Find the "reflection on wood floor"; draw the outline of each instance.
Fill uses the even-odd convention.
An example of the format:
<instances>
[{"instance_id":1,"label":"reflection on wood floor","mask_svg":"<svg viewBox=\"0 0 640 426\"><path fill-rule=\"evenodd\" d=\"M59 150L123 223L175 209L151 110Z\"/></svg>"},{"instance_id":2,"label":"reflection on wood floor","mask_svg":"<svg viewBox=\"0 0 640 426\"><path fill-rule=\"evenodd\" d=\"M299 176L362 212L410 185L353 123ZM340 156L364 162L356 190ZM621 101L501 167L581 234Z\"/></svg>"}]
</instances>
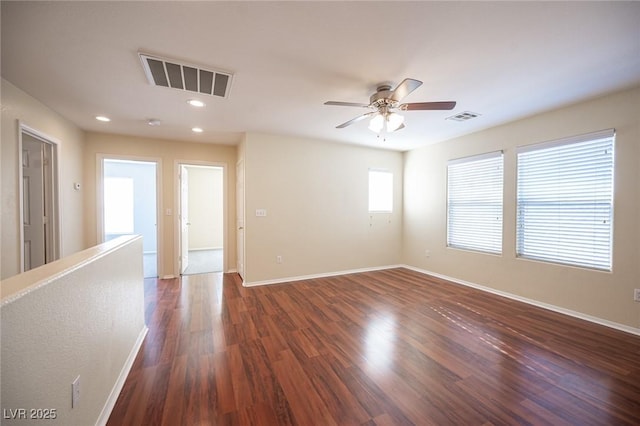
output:
<instances>
[{"instance_id":1,"label":"reflection on wood floor","mask_svg":"<svg viewBox=\"0 0 640 426\"><path fill-rule=\"evenodd\" d=\"M247 425L362 425L448 424L463 425L502 424L640 424L640 337L575 319L404 269L394 269L245 289L236 274L205 274L171 280L146 280L146 310L149 332L112 413L109 425L203 425L224 424Z\"/></svg>"}]
</instances>

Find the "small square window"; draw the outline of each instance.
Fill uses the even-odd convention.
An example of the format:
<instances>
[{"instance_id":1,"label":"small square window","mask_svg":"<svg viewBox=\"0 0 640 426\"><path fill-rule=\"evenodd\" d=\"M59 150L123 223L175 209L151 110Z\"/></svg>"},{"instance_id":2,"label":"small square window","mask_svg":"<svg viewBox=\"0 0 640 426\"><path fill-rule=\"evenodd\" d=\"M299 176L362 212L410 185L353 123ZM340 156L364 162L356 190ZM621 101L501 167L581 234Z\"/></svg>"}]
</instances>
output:
<instances>
[{"instance_id":1,"label":"small square window","mask_svg":"<svg viewBox=\"0 0 640 426\"><path fill-rule=\"evenodd\" d=\"M393 208L393 175L391 172L382 170L369 170L369 212L392 212Z\"/></svg>"}]
</instances>

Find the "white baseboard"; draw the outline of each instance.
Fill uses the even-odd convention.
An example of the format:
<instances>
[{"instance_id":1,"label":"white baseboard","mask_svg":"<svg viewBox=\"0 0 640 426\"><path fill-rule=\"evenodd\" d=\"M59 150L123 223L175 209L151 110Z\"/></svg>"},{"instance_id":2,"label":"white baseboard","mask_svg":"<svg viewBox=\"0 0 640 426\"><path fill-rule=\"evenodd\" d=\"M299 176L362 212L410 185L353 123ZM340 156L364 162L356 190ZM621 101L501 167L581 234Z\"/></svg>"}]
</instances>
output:
<instances>
[{"instance_id":1,"label":"white baseboard","mask_svg":"<svg viewBox=\"0 0 640 426\"><path fill-rule=\"evenodd\" d=\"M125 363L111 392L96 423L97 426L104 426L107 422L123 387L144 340L148 332L148 328L146 325L141 331Z\"/></svg>"},{"instance_id":2,"label":"white baseboard","mask_svg":"<svg viewBox=\"0 0 640 426\"><path fill-rule=\"evenodd\" d=\"M277 284L343 275L349 274L382 270L397 268L404 268L452 282L463 285L511 299L556 312L629 333L640 336L640 328L636 328L579 312L527 298L474 283L419 268L404 264L355 269L292 277L285 277L276 279L248 282L243 280L243 286L248 287Z\"/></svg>"},{"instance_id":3,"label":"white baseboard","mask_svg":"<svg viewBox=\"0 0 640 426\"><path fill-rule=\"evenodd\" d=\"M406 265L389 265L385 266L361 268L355 269L308 275L291 277L286 277L268 280L255 281L251 282L243 281L243 286L248 287L277 284L321 278L357 273L376 271L404 267Z\"/></svg>"},{"instance_id":4,"label":"white baseboard","mask_svg":"<svg viewBox=\"0 0 640 426\"><path fill-rule=\"evenodd\" d=\"M437 273L407 265L402 265L403 267L423 274L432 276L459 284L477 289L504 297L563 314L615 329L632 334L640 336L640 329L600 318L554 305L527 298L474 283Z\"/></svg>"}]
</instances>

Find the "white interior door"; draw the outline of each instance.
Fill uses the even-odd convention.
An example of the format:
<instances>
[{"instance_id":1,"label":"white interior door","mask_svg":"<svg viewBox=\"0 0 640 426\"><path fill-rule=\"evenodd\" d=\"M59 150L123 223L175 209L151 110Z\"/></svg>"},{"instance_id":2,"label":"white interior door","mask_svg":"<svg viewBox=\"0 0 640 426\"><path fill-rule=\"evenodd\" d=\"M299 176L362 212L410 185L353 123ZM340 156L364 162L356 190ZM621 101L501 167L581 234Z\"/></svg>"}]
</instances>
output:
<instances>
[{"instance_id":1,"label":"white interior door","mask_svg":"<svg viewBox=\"0 0 640 426\"><path fill-rule=\"evenodd\" d=\"M44 228L45 250L45 263L49 263L59 258L57 243L58 234L57 225L57 215L56 211L57 201L57 192L55 186L56 179L54 166L55 162L54 145L48 143L42 142L43 152L43 161L44 165L43 170L44 206Z\"/></svg>"},{"instance_id":2,"label":"white interior door","mask_svg":"<svg viewBox=\"0 0 640 426\"><path fill-rule=\"evenodd\" d=\"M237 230L237 264L236 268L239 275L244 278L244 239L245 237L244 218L244 163L241 159L237 164L236 170L237 176L236 181L237 185L236 190L236 200L237 204L236 208L237 218L236 216Z\"/></svg>"},{"instance_id":3,"label":"white interior door","mask_svg":"<svg viewBox=\"0 0 640 426\"><path fill-rule=\"evenodd\" d=\"M45 250L46 243L45 236L45 225L44 172L44 147L42 142L26 134L23 134L22 143L23 210L24 270L29 270L45 264L46 255Z\"/></svg>"},{"instance_id":4,"label":"white interior door","mask_svg":"<svg viewBox=\"0 0 640 426\"><path fill-rule=\"evenodd\" d=\"M183 274L188 266L189 236L189 225L188 198L188 190L189 186L188 179L188 169L182 164L180 174L180 230L181 228L180 244L181 274Z\"/></svg>"}]
</instances>

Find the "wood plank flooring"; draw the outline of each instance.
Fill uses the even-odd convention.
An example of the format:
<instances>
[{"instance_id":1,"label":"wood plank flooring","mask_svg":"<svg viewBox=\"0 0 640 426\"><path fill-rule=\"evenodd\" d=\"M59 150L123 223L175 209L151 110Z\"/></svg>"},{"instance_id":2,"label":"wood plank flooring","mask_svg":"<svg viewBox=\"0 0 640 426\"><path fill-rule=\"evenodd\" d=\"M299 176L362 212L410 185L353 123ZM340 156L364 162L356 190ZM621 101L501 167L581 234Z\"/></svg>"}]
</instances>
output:
<instances>
[{"instance_id":1,"label":"wood plank flooring","mask_svg":"<svg viewBox=\"0 0 640 426\"><path fill-rule=\"evenodd\" d=\"M403 269L395 269L245 289L236 274L195 275L173 280L146 280L146 318L150 330L109 419L109 425L500 425L509 424L558 425L640 425L640 337L576 319Z\"/></svg>"}]
</instances>

